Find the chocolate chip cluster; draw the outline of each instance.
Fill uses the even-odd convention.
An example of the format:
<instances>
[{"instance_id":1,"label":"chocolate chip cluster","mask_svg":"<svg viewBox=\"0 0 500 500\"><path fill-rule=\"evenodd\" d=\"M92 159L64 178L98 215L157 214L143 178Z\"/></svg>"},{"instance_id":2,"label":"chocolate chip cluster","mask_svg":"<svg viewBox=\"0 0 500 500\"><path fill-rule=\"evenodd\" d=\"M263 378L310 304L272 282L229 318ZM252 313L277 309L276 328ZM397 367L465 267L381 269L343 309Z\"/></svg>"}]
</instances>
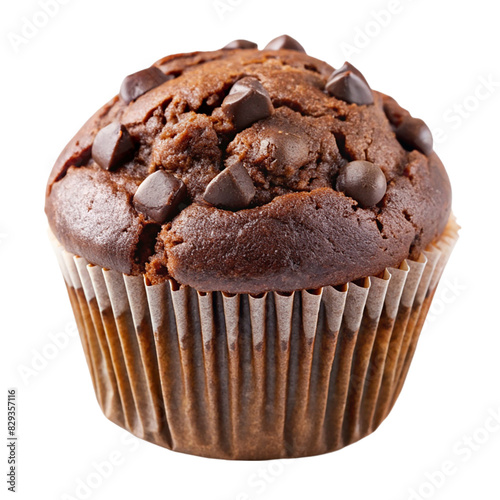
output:
<instances>
[{"instance_id":1,"label":"chocolate chip cluster","mask_svg":"<svg viewBox=\"0 0 500 500\"><path fill-rule=\"evenodd\" d=\"M276 113L276 106L262 82L256 76L244 76L233 84L220 104L220 113L232 126L235 134L239 134L258 122L263 123ZM182 179L174 173L161 169L150 173L138 188L133 197L133 206L147 219L158 224L163 224L175 215L188 197L188 191ZM357 160L349 162L346 158L331 183L335 189L354 199L363 208L375 207L385 197L388 182L382 168L374 162ZM243 163L238 160L226 165L206 186L202 198L205 203L227 210L239 210L251 206L257 191L252 177ZM132 160L139 145L135 143L126 127L117 120L97 132L92 148L92 159L103 169L112 171ZM327 80L323 90L326 95L354 106L373 106L374 95L363 74L347 61L341 68L334 70ZM426 155L432 154L432 134L423 121L400 113L396 107L386 106L384 111L400 144L409 151L417 150ZM166 74L154 66L125 77L119 95L123 103L129 105L145 94L175 78L174 74ZM307 157L308 149L299 136L284 134L280 130L267 143L274 148L276 156L283 163L296 160L300 156ZM292 51L305 52L304 48L293 38L284 35L272 40L263 51ZM236 40L224 46L223 50L257 50L257 44L246 40Z\"/></svg>"}]
</instances>

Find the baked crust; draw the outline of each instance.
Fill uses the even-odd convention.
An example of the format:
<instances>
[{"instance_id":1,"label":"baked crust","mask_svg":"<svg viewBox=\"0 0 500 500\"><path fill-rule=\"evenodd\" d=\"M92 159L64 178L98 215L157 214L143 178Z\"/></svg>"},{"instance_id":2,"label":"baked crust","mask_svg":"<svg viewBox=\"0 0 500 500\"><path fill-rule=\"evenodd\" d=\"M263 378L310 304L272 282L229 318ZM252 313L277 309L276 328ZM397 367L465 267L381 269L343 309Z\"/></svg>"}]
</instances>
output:
<instances>
[{"instance_id":1,"label":"baked crust","mask_svg":"<svg viewBox=\"0 0 500 500\"><path fill-rule=\"evenodd\" d=\"M442 233L451 211L451 191L448 177L437 155L405 150L394 136L395 121L410 115L391 98L374 91L374 105L349 104L327 94L323 89L334 68L303 53L289 50L265 51L245 49L173 55L157 62L156 67L175 77L127 105L117 96L99 110L70 142L55 164L47 186L46 211L52 231L67 250L82 256L94 264L128 274L145 273L152 284L169 278L203 291L219 290L234 293L259 293L271 290L288 291L343 283L380 272L418 254ZM177 215L161 227L134 209L133 195L143 180L158 168L173 173L186 184L188 198ZM273 115L257 122L238 133L220 106L233 84L244 76L258 77L270 96L275 110ZM375 207L362 208L355 200L334 189L339 170L353 160L365 160L380 166L387 179L387 193ZM232 212L212 206L202 199L207 185L222 169L241 161L255 184L256 194L249 208ZM138 147L134 157L114 171L103 170L91 159L91 148L96 132L115 120L125 126Z\"/></svg>"}]
</instances>

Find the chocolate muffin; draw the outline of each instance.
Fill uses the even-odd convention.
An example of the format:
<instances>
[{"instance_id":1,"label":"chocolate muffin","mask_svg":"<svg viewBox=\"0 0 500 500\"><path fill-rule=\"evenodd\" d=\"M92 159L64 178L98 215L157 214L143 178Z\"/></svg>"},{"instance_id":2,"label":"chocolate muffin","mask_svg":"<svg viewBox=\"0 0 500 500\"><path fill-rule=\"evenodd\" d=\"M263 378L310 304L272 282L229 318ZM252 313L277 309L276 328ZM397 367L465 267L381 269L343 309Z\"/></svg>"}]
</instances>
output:
<instances>
[{"instance_id":1,"label":"chocolate muffin","mask_svg":"<svg viewBox=\"0 0 500 500\"><path fill-rule=\"evenodd\" d=\"M371 432L387 414L402 386L424 316L457 232L451 218L451 189L445 169L434 151L429 128L387 96L371 89L363 75L348 62L338 69L305 53L303 46L285 34L259 51L255 43L239 39L216 51L172 55L124 79L118 95L99 110L72 139L54 165L47 187L46 212L55 238L93 377L107 373L113 382L97 396L108 417L140 436L178 451L224 458L267 458L310 455L340 448ZM140 394L133 391L140 370L151 405L149 416L127 417ZM112 330L123 345L134 342L133 354L107 347ZM97 342L104 353L97 360L91 346ZM117 401L111 409L103 406L113 395ZM128 403L122 386L132 387ZM358 368L359 380L352 382Z\"/></svg>"}]
</instances>

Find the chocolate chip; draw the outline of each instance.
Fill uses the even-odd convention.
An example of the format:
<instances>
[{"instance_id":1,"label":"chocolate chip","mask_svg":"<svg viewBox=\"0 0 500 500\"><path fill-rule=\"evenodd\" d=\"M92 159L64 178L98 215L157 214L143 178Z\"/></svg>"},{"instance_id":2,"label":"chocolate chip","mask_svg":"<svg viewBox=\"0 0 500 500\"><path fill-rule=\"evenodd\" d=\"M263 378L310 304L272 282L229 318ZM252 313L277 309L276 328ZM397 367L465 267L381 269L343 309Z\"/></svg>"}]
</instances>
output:
<instances>
[{"instance_id":1,"label":"chocolate chip","mask_svg":"<svg viewBox=\"0 0 500 500\"><path fill-rule=\"evenodd\" d=\"M236 210L247 207L253 198L256 191L252 180L248 173L241 163L237 162L223 170L208 184L203 197L209 203L218 207Z\"/></svg>"},{"instance_id":2,"label":"chocolate chip","mask_svg":"<svg viewBox=\"0 0 500 500\"><path fill-rule=\"evenodd\" d=\"M129 103L135 100L147 92L173 78L173 75L166 75L158 68L153 66L130 75L123 80L120 90L120 96L124 102Z\"/></svg>"},{"instance_id":3,"label":"chocolate chip","mask_svg":"<svg viewBox=\"0 0 500 500\"><path fill-rule=\"evenodd\" d=\"M94 140L92 147L92 158L100 167L106 170L111 170L118 166L129 158L132 154L134 150L134 144L128 132L124 126L117 122L113 122L99 131Z\"/></svg>"},{"instance_id":4,"label":"chocolate chip","mask_svg":"<svg viewBox=\"0 0 500 500\"><path fill-rule=\"evenodd\" d=\"M284 175L288 172L298 169L307 163L309 159L309 154L310 150L309 145L298 133L289 132L280 128L264 128L260 133L261 141L261 148L266 142L272 145L272 155L274 160L272 166L272 171Z\"/></svg>"},{"instance_id":5,"label":"chocolate chip","mask_svg":"<svg viewBox=\"0 0 500 500\"><path fill-rule=\"evenodd\" d=\"M242 39L238 39L228 43L225 47L224 45L223 50L230 49L257 49L258 45L256 43L246 40Z\"/></svg>"},{"instance_id":6,"label":"chocolate chip","mask_svg":"<svg viewBox=\"0 0 500 500\"><path fill-rule=\"evenodd\" d=\"M432 154L433 148L433 138L430 130L423 120L407 116L396 129L396 136L398 140L404 148L411 151L415 149L426 155Z\"/></svg>"},{"instance_id":7,"label":"chocolate chip","mask_svg":"<svg viewBox=\"0 0 500 500\"><path fill-rule=\"evenodd\" d=\"M183 181L173 175L162 170L158 170L146 178L139 187L134 195L133 202L136 209L158 224L162 224L172 216L186 195L186 187Z\"/></svg>"},{"instance_id":8,"label":"chocolate chip","mask_svg":"<svg viewBox=\"0 0 500 500\"><path fill-rule=\"evenodd\" d=\"M401 124L403 120L408 114L404 109L400 107L398 103L391 97L385 96L384 99L383 110L390 123L394 129Z\"/></svg>"},{"instance_id":9,"label":"chocolate chip","mask_svg":"<svg viewBox=\"0 0 500 500\"><path fill-rule=\"evenodd\" d=\"M298 41L291 37L287 35L283 35L274 39L267 44L264 50L279 50L284 49L289 50L293 50L305 53L306 52L304 48Z\"/></svg>"},{"instance_id":10,"label":"chocolate chip","mask_svg":"<svg viewBox=\"0 0 500 500\"><path fill-rule=\"evenodd\" d=\"M228 95L222 103L222 111L231 118L237 130L240 131L248 127L255 122L268 117L273 114L274 110L269 94L257 78L249 77L244 77L233 85Z\"/></svg>"},{"instance_id":11,"label":"chocolate chip","mask_svg":"<svg viewBox=\"0 0 500 500\"><path fill-rule=\"evenodd\" d=\"M364 76L353 66L346 61L343 66L332 73L325 87L328 93L333 96L349 103L354 103L360 105L364 105L373 104L373 94Z\"/></svg>"},{"instance_id":12,"label":"chocolate chip","mask_svg":"<svg viewBox=\"0 0 500 500\"><path fill-rule=\"evenodd\" d=\"M362 207L370 207L376 205L384 197L387 187L387 182L384 173L379 167L372 163L367 161L354 161L349 163L342 168L338 177L336 185L337 191L342 191L348 196L355 199Z\"/></svg>"}]
</instances>

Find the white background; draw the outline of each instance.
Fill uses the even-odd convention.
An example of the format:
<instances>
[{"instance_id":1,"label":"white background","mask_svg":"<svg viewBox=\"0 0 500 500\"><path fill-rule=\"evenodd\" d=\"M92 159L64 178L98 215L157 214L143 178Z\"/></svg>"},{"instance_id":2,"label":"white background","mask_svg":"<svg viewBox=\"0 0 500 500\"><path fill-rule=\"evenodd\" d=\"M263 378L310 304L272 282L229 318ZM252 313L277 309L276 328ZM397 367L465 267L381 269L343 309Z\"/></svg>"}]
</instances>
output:
<instances>
[{"instance_id":1,"label":"white background","mask_svg":"<svg viewBox=\"0 0 500 500\"><path fill-rule=\"evenodd\" d=\"M6 388L17 387L19 394L19 470L17 499L74 499L86 496L76 485L91 478L92 488L87 499L179 498L216 500L325 498L402 500L423 498L500 500L500 422L494 427L491 415L500 419L500 338L496 268L498 243L500 95L498 5L493 0L459 1L448 0L304 1L237 0L159 1L60 0L58 12L22 43L19 38L27 20L44 21L38 0L3 1L0 14L2 63L0 136L2 149L0 211L2 386L0 435L5 436ZM339 67L347 58L362 70L372 87L394 96L405 107L428 122L436 135L436 148L446 166L454 188L454 210L464 230L444 276L403 392L391 415L373 435L339 452L313 458L271 462L230 462L189 457L131 438L102 415L95 400L79 339L72 334L74 325L64 286L47 240L43 208L45 183L52 164L65 144L92 113L117 92L123 77L170 53L219 48L234 38L247 38L263 45L284 31L298 39L310 54ZM112 473L98 480L94 464L117 457ZM0 445L1 497L6 491L7 450ZM449 473L445 477L438 472L446 461ZM53 338L58 333L61 347L55 350Z\"/></svg>"}]
</instances>

